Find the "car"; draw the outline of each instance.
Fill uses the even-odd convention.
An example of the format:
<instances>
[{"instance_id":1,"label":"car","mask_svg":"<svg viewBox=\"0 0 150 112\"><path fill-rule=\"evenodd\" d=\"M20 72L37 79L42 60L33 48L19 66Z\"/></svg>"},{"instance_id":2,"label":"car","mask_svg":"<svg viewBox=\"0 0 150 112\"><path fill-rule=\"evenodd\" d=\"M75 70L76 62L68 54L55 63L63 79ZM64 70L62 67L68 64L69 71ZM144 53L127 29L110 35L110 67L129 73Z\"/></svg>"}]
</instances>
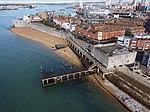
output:
<instances>
[{"instance_id":1,"label":"car","mask_svg":"<svg viewBox=\"0 0 150 112\"><path fill-rule=\"evenodd\" d=\"M146 76L147 79L150 80L150 76Z\"/></svg>"}]
</instances>

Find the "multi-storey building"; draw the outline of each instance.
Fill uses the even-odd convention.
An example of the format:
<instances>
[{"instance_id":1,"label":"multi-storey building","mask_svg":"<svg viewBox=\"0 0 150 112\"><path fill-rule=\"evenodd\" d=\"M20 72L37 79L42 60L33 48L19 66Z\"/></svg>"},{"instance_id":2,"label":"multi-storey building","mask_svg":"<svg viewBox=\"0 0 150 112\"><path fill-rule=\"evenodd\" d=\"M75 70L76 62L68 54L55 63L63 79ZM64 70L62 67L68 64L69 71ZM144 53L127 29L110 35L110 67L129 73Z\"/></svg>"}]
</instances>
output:
<instances>
[{"instance_id":1,"label":"multi-storey building","mask_svg":"<svg viewBox=\"0 0 150 112\"><path fill-rule=\"evenodd\" d=\"M146 66L146 67L150 69L150 50L149 50L145 52L143 57L142 64Z\"/></svg>"}]
</instances>

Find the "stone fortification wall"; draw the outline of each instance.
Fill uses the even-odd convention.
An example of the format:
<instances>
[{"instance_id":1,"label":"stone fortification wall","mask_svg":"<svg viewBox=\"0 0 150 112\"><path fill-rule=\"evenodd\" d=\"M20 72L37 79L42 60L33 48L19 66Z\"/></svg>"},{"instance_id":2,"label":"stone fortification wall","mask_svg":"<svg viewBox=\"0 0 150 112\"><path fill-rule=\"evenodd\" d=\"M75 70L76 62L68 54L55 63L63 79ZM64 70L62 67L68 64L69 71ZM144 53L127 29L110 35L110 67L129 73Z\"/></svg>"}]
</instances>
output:
<instances>
[{"instance_id":1,"label":"stone fortification wall","mask_svg":"<svg viewBox=\"0 0 150 112\"><path fill-rule=\"evenodd\" d=\"M55 29L47 26L40 23L29 23L27 24L26 25L26 26L36 29L49 34L52 35L59 37L61 37L65 38L66 37L65 34L66 36L65 32L58 31Z\"/></svg>"},{"instance_id":2,"label":"stone fortification wall","mask_svg":"<svg viewBox=\"0 0 150 112\"><path fill-rule=\"evenodd\" d=\"M145 106L150 109L150 95L146 93L145 93L129 83L129 82L126 81L114 74L110 76L106 76L108 80L116 86L121 90L123 91L136 100Z\"/></svg>"}]
</instances>

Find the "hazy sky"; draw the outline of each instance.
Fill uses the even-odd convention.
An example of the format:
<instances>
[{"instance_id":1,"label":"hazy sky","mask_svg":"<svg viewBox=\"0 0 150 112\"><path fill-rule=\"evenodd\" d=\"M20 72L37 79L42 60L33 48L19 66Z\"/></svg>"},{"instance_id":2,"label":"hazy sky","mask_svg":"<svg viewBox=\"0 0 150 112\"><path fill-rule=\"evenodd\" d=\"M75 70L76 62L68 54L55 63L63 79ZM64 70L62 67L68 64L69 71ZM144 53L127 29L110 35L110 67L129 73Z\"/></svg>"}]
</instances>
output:
<instances>
[{"instance_id":1,"label":"hazy sky","mask_svg":"<svg viewBox=\"0 0 150 112\"><path fill-rule=\"evenodd\" d=\"M81 1L79 0L0 0L0 3L46 3L44 2L49 3L55 3L62 2L60 3L68 2L77 1ZM84 1L96 1L101 2L102 1L102 2L106 0L83 0ZM121 0L126 2L130 2L133 0ZM110 0L113 2L117 2L119 0ZM136 0L139 1L141 0Z\"/></svg>"}]
</instances>

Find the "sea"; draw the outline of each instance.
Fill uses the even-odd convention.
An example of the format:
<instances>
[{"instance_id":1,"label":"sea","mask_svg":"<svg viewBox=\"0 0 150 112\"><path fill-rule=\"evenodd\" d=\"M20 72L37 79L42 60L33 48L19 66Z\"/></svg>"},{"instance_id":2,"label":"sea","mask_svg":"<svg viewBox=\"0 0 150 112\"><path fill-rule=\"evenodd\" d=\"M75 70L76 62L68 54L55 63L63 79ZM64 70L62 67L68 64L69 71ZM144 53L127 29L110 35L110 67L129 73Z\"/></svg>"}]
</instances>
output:
<instances>
[{"instance_id":1,"label":"sea","mask_svg":"<svg viewBox=\"0 0 150 112\"><path fill-rule=\"evenodd\" d=\"M30 9L8 10L0 11L0 112L124 112L125 110L119 105L106 93L102 90L96 87L90 83L86 80L77 80L58 84L44 88L42 87L40 69L40 65L43 65L49 68L59 72L65 69L64 63L65 59L63 59L57 55L52 51L45 46L41 44L27 39L17 35L9 30L12 25L12 18L21 18L23 15L34 14L41 11L49 10L53 10L58 11L63 8L68 7L68 5L38 5L35 9ZM73 12L73 9L66 9L65 11L69 12Z\"/></svg>"}]
</instances>

